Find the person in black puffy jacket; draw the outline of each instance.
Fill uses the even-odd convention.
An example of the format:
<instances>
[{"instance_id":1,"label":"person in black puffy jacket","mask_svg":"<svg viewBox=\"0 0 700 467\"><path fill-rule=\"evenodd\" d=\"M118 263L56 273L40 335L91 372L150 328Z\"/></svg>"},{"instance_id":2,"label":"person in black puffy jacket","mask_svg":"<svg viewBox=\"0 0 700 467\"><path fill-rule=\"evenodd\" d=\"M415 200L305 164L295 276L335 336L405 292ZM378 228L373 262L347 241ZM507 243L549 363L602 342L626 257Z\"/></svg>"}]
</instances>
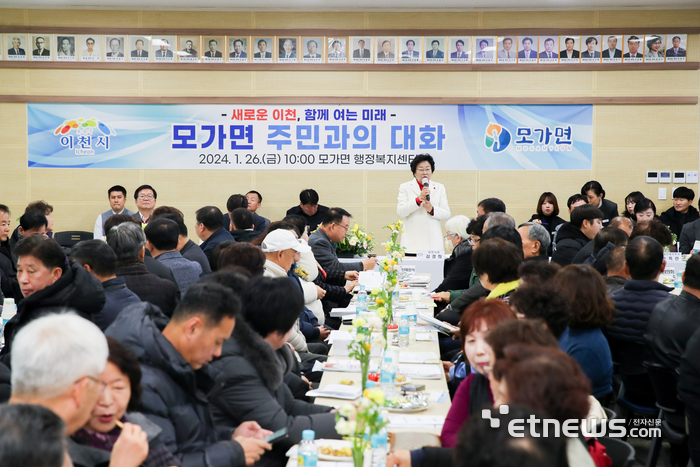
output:
<instances>
[{"instance_id":1,"label":"person in black puffy jacket","mask_svg":"<svg viewBox=\"0 0 700 467\"><path fill-rule=\"evenodd\" d=\"M589 241L594 239L597 234L603 227L602 222L603 214L600 209L590 204L586 204L575 208L571 213L571 221L563 224L557 233L556 244L552 257L552 261L564 266L572 263L575 256Z\"/></svg>"}]
</instances>

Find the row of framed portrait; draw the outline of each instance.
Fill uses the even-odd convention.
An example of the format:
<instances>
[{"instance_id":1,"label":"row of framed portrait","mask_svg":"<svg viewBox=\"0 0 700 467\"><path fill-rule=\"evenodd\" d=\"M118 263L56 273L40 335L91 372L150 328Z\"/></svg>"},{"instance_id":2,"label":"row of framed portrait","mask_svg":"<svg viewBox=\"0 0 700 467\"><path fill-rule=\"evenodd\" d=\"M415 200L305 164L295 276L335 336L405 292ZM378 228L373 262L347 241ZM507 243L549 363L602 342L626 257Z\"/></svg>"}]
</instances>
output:
<instances>
[{"instance_id":1,"label":"row of framed portrait","mask_svg":"<svg viewBox=\"0 0 700 467\"><path fill-rule=\"evenodd\" d=\"M171 62L270 63L374 63L385 64L408 63L445 64L478 63L563 63L686 62L687 35L683 34L580 35L560 36L538 35L470 36L354 36L344 37L270 36L202 36L90 35L5 33L3 49L0 58L4 60L109 62Z\"/></svg>"}]
</instances>

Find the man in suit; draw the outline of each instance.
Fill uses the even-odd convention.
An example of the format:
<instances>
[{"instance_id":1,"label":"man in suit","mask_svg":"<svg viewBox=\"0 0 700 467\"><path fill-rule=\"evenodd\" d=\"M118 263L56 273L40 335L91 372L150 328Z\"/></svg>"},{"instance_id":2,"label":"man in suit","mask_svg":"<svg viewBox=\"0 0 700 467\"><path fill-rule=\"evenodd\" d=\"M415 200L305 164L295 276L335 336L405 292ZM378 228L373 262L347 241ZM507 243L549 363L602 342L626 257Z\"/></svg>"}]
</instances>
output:
<instances>
[{"instance_id":1,"label":"man in suit","mask_svg":"<svg viewBox=\"0 0 700 467\"><path fill-rule=\"evenodd\" d=\"M681 38L678 36L674 36L672 40L673 46L666 51L666 57L686 57L686 50L680 47Z\"/></svg>"},{"instance_id":2,"label":"man in suit","mask_svg":"<svg viewBox=\"0 0 700 467\"><path fill-rule=\"evenodd\" d=\"M591 36L587 38L585 42L587 49L581 53L581 58L600 58L602 54L594 49L597 47L598 41L596 37Z\"/></svg>"},{"instance_id":3,"label":"man in suit","mask_svg":"<svg viewBox=\"0 0 700 467\"><path fill-rule=\"evenodd\" d=\"M230 59L231 58L247 58L247 53L243 51L243 41L240 39L236 39L233 43L233 47L234 51L229 54Z\"/></svg>"},{"instance_id":4,"label":"man in suit","mask_svg":"<svg viewBox=\"0 0 700 467\"><path fill-rule=\"evenodd\" d=\"M513 40L509 37L505 37L502 42L502 49L498 53L498 59L507 59L516 58L516 54L512 50Z\"/></svg>"},{"instance_id":5,"label":"man in suit","mask_svg":"<svg viewBox=\"0 0 700 467\"><path fill-rule=\"evenodd\" d=\"M308 54L304 55L304 58L322 58L321 54L317 53L317 49L318 45L316 41L314 40L310 40L307 44Z\"/></svg>"},{"instance_id":6,"label":"man in suit","mask_svg":"<svg viewBox=\"0 0 700 467\"><path fill-rule=\"evenodd\" d=\"M444 59L444 52L439 50L440 42L437 40L433 40L431 43L431 50L427 51L426 54L426 58L433 58Z\"/></svg>"},{"instance_id":7,"label":"man in suit","mask_svg":"<svg viewBox=\"0 0 700 467\"><path fill-rule=\"evenodd\" d=\"M490 59L492 58L492 53L486 50L486 49L489 45L487 40L483 39L479 42L479 45L480 51L477 53L475 58L479 58Z\"/></svg>"},{"instance_id":8,"label":"man in suit","mask_svg":"<svg viewBox=\"0 0 700 467\"><path fill-rule=\"evenodd\" d=\"M120 51L121 41L120 39L115 37L110 40L109 45L111 51L106 54L107 57L124 57L123 53L121 52Z\"/></svg>"},{"instance_id":9,"label":"man in suit","mask_svg":"<svg viewBox=\"0 0 700 467\"><path fill-rule=\"evenodd\" d=\"M545 51L541 52L540 51L539 58L558 58L558 53L553 51L554 45L554 41L552 37L546 39L544 43Z\"/></svg>"},{"instance_id":10,"label":"man in suit","mask_svg":"<svg viewBox=\"0 0 700 467\"><path fill-rule=\"evenodd\" d=\"M8 55L26 55L26 53L24 49L20 48L21 42L19 37L14 37L12 40L13 47L9 49L8 50Z\"/></svg>"},{"instance_id":11,"label":"man in suit","mask_svg":"<svg viewBox=\"0 0 700 467\"><path fill-rule=\"evenodd\" d=\"M161 41L160 45L160 49L156 51L155 57L158 58L173 58L173 53L169 48L169 42L167 39L163 38Z\"/></svg>"},{"instance_id":12,"label":"man in suit","mask_svg":"<svg viewBox=\"0 0 700 467\"><path fill-rule=\"evenodd\" d=\"M391 52L391 42L388 40L384 40L382 44L382 50L383 51L378 54L378 58L388 59L392 59L396 57L395 56L393 52Z\"/></svg>"},{"instance_id":13,"label":"man in suit","mask_svg":"<svg viewBox=\"0 0 700 467\"><path fill-rule=\"evenodd\" d=\"M353 50L353 58L367 58L367 59L371 58L371 52L367 49L365 49L365 41L361 39L358 42L358 49Z\"/></svg>"},{"instance_id":14,"label":"man in suit","mask_svg":"<svg viewBox=\"0 0 700 467\"><path fill-rule=\"evenodd\" d=\"M272 58L270 52L266 52L267 46L267 41L264 39L260 39L257 44L257 46L259 50L260 51L254 54L254 58Z\"/></svg>"},{"instance_id":15,"label":"man in suit","mask_svg":"<svg viewBox=\"0 0 700 467\"><path fill-rule=\"evenodd\" d=\"M468 52L464 52L464 42L462 39L458 39L455 44L456 48L456 52L451 53L450 57L453 58L468 58Z\"/></svg>"},{"instance_id":16,"label":"man in suit","mask_svg":"<svg viewBox=\"0 0 700 467\"><path fill-rule=\"evenodd\" d=\"M406 41L407 50L403 51L402 54L402 58L419 58L419 52L414 50L415 45L415 41L411 39L410 39Z\"/></svg>"},{"instance_id":17,"label":"man in suit","mask_svg":"<svg viewBox=\"0 0 700 467\"><path fill-rule=\"evenodd\" d=\"M218 43L215 39L211 39L208 44L209 49L210 50L205 53L205 57L214 58L219 58L223 57L221 52L217 50L218 44Z\"/></svg>"},{"instance_id":18,"label":"man in suit","mask_svg":"<svg viewBox=\"0 0 700 467\"><path fill-rule=\"evenodd\" d=\"M89 36L86 40L86 50L83 51L82 54L83 57L99 57L99 56L98 52L94 49L95 43L95 42L94 38L90 37Z\"/></svg>"},{"instance_id":19,"label":"man in suit","mask_svg":"<svg viewBox=\"0 0 700 467\"><path fill-rule=\"evenodd\" d=\"M135 43L136 50L132 50L130 54L132 58L137 58L142 57L147 58L148 56L148 51L143 50L144 48L144 42L142 39L138 39Z\"/></svg>"},{"instance_id":20,"label":"man in suit","mask_svg":"<svg viewBox=\"0 0 700 467\"><path fill-rule=\"evenodd\" d=\"M279 53L279 58L284 59L296 59L296 54L294 50L294 45L291 39L286 39L284 42L282 48L284 50Z\"/></svg>"},{"instance_id":21,"label":"man in suit","mask_svg":"<svg viewBox=\"0 0 700 467\"><path fill-rule=\"evenodd\" d=\"M574 38L568 37L565 40L565 50L561 50L560 57L563 58L576 59L580 58L579 50L574 50L575 41Z\"/></svg>"},{"instance_id":22,"label":"man in suit","mask_svg":"<svg viewBox=\"0 0 700 467\"><path fill-rule=\"evenodd\" d=\"M33 50L33 56L50 56L50 52L49 50L45 48L45 38L40 36L35 39L35 43L37 48Z\"/></svg>"},{"instance_id":23,"label":"man in suit","mask_svg":"<svg viewBox=\"0 0 700 467\"><path fill-rule=\"evenodd\" d=\"M185 44L186 48L182 51L193 57L197 57L198 55L197 51L193 48L193 41L189 40L187 40Z\"/></svg>"},{"instance_id":24,"label":"man in suit","mask_svg":"<svg viewBox=\"0 0 700 467\"><path fill-rule=\"evenodd\" d=\"M623 58L642 58L643 56L638 50L640 45L640 41L639 37L633 35L628 37L628 52L624 54Z\"/></svg>"},{"instance_id":25,"label":"man in suit","mask_svg":"<svg viewBox=\"0 0 700 467\"><path fill-rule=\"evenodd\" d=\"M332 50L329 53L329 58L345 59L346 55L342 50L342 43L338 40L334 40L331 45Z\"/></svg>"},{"instance_id":26,"label":"man in suit","mask_svg":"<svg viewBox=\"0 0 700 467\"><path fill-rule=\"evenodd\" d=\"M608 44L608 48L602 54L602 58L622 58L622 53L620 49L617 49L617 36L609 36L607 40Z\"/></svg>"},{"instance_id":27,"label":"man in suit","mask_svg":"<svg viewBox=\"0 0 700 467\"><path fill-rule=\"evenodd\" d=\"M518 58L523 59L537 59L537 51L532 49L533 40L529 37L525 37L521 42L523 46L523 50L519 51Z\"/></svg>"}]
</instances>

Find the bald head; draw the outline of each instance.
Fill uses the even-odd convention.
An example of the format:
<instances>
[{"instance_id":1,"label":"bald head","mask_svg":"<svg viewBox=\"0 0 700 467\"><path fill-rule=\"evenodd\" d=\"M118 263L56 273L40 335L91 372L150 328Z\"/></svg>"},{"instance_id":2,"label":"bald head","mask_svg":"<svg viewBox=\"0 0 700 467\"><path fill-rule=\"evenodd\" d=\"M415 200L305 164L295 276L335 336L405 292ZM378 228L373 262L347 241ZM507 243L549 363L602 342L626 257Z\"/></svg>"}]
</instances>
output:
<instances>
[{"instance_id":1,"label":"bald head","mask_svg":"<svg viewBox=\"0 0 700 467\"><path fill-rule=\"evenodd\" d=\"M629 235L631 235L634 225L631 219L621 216L619 216L612 219L608 225L608 227L615 227L620 229L624 231Z\"/></svg>"}]
</instances>

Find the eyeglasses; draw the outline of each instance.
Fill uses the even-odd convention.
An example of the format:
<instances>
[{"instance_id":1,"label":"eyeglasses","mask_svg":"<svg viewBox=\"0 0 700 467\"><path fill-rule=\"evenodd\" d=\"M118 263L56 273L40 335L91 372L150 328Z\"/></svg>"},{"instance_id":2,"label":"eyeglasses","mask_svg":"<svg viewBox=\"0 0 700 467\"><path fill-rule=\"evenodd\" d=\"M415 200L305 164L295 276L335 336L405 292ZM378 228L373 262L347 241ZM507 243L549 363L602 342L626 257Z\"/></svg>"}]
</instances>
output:
<instances>
[{"instance_id":1,"label":"eyeglasses","mask_svg":"<svg viewBox=\"0 0 700 467\"><path fill-rule=\"evenodd\" d=\"M140 195L139 194L138 199L142 200L146 200L146 199L150 200L154 199L154 196L152 195Z\"/></svg>"},{"instance_id":2,"label":"eyeglasses","mask_svg":"<svg viewBox=\"0 0 700 467\"><path fill-rule=\"evenodd\" d=\"M345 230L346 233L349 229L349 226L345 226L341 224L335 223L334 224L339 226Z\"/></svg>"},{"instance_id":3,"label":"eyeglasses","mask_svg":"<svg viewBox=\"0 0 700 467\"><path fill-rule=\"evenodd\" d=\"M431 168L419 168L415 171L420 172L431 172Z\"/></svg>"},{"instance_id":4,"label":"eyeglasses","mask_svg":"<svg viewBox=\"0 0 700 467\"><path fill-rule=\"evenodd\" d=\"M457 234L451 233L446 235L445 234L444 239L449 240L447 239L451 239Z\"/></svg>"},{"instance_id":5,"label":"eyeglasses","mask_svg":"<svg viewBox=\"0 0 700 467\"><path fill-rule=\"evenodd\" d=\"M480 237L478 236L470 236L469 241L469 242L471 245L475 245L475 244L480 242Z\"/></svg>"},{"instance_id":6,"label":"eyeglasses","mask_svg":"<svg viewBox=\"0 0 700 467\"><path fill-rule=\"evenodd\" d=\"M108 383L103 380L100 379L93 376L85 376L85 378L87 378L100 385L101 386L99 394L103 394L108 384Z\"/></svg>"}]
</instances>

